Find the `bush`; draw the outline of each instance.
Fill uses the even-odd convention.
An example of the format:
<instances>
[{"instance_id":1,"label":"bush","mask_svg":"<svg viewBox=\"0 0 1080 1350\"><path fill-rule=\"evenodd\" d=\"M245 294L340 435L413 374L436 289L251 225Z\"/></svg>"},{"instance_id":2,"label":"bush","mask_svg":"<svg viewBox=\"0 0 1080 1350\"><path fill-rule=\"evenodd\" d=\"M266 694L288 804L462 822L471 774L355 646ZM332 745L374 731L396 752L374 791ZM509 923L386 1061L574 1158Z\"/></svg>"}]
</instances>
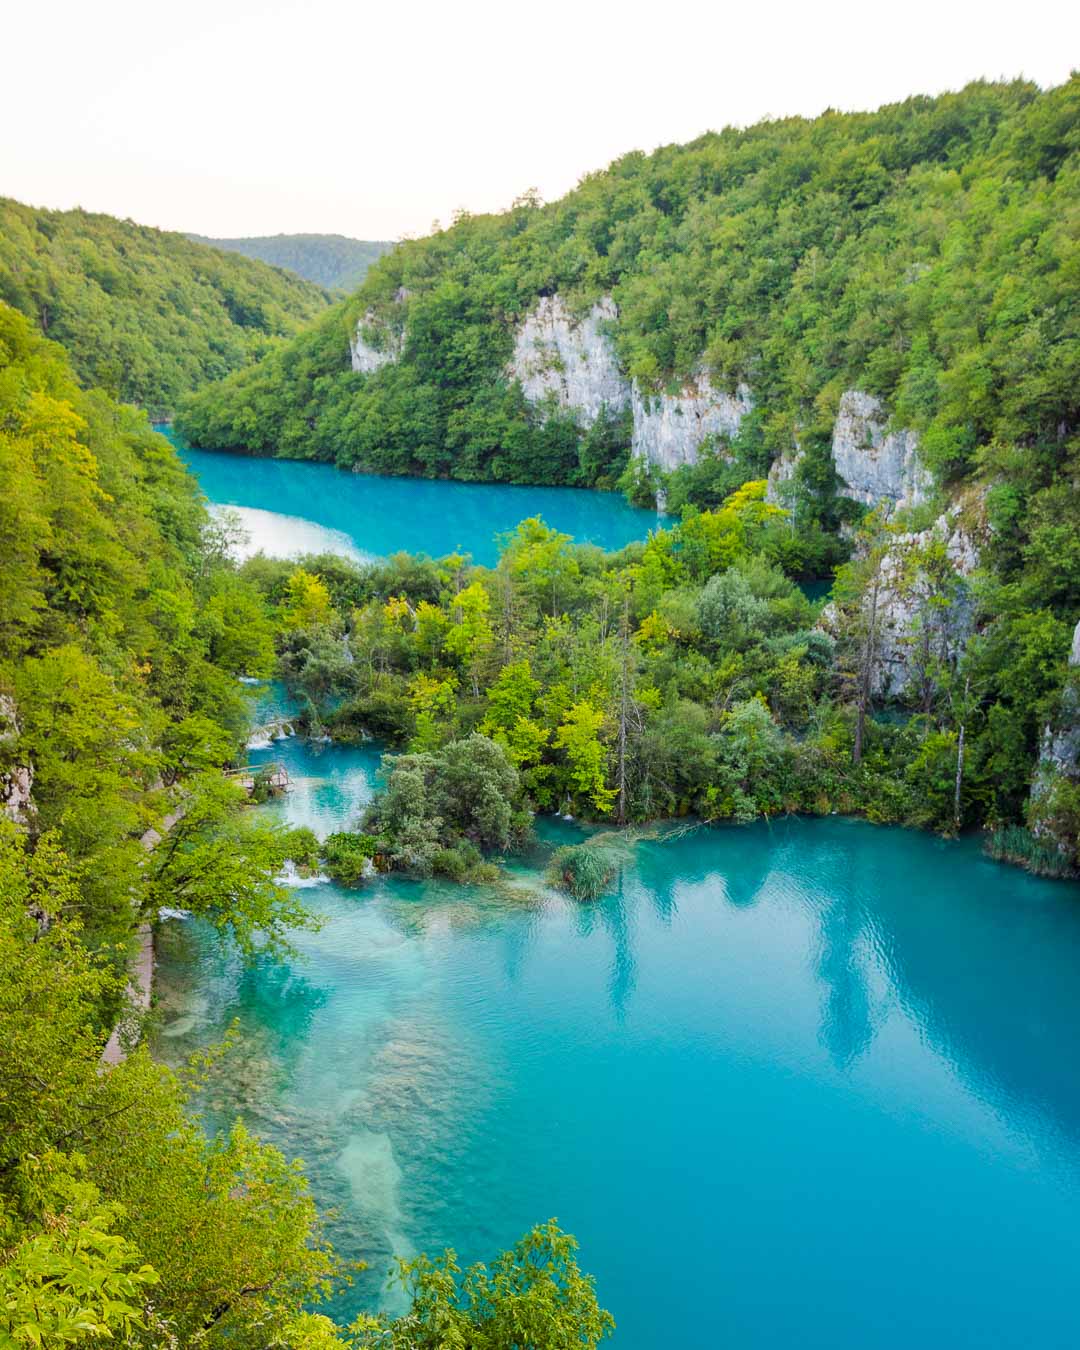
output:
<instances>
[{"instance_id":1,"label":"bush","mask_svg":"<svg viewBox=\"0 0 1080 1350\"><path fill-rule=\"evenodd\" d=\"M615 877L616 861L608 851L597 845L586 843L558 848L550 861L547 874L549 883L580 901L594 901L609 887Z\"/></svg>"},{"instance_id":2,"label":"bush","mask_svg":"<svg viewBox=\"0 0 1080 1350\"><path fill-rule=\"evenodd\" d=\"M351 832L338 832L328 836L321 846L321 862L328 874L334 881L353 888L373 874L373 861L379 849L379 842L373 835Z\"/></svg>"},{"instance_id":3,"label":"bush","mask_svg":"<svg viewBox=\"0 0 1080 1350\"><path fill-rule=\"evenodd\" d=\"M1024 867L1036 875L1056 879L1065 879L1077 875L1068 855L1052 843L1042 840L1025 827L1013 824L993 832L985 846L986 853L995 860L1008 862Z\"/></svg>"}]
</instances>

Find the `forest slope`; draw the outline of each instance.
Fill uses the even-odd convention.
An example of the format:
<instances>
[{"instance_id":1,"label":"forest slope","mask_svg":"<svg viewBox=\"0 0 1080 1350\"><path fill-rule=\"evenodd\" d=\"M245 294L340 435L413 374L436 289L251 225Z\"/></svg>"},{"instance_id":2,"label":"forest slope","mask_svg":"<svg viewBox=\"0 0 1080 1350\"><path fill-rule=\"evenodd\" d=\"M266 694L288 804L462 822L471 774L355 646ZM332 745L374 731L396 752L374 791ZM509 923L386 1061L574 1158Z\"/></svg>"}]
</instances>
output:
<instances>
[{"instance_id":1,"label":"forest slope","mask_svg":"<svg viewBox=\"0 0 1080 1350\"><path fill-rule=\"evenodd\" d=\"M360 286L374 262L394 246L392 242L359 240L336 234L281 234L270 236L231 238L213 238L190 233L188 239L228 252L238 253L290 271L329 290L348 292Z\"/></svg>"},{"instance_id":2,"label":"forest slope","mask_svg":"<svg viewBox=\"0 0 1080 1350\"><path fill-rule=\"evenodd\" d=\"M42 334L62 343L82 384L106 389L118 397L160 413L171 413L182 394L239 368L267 351L276 337L292 334L326 307L328 296L320 287L259 262L199 245L180 235L81 210L47 211L0 198L0 298L32 319Z\"/></svg>"}]
</instances>

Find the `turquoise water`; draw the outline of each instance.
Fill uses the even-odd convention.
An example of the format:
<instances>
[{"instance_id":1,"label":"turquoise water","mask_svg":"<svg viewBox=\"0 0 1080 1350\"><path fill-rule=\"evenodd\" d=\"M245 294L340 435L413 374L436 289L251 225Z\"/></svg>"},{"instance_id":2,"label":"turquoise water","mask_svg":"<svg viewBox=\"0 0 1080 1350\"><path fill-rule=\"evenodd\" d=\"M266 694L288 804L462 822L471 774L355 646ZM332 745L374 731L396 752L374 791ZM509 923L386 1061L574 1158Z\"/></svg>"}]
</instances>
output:
<instances>
[{"instance_id":1,"label":"turquoise water","mask_svg":"<svg viewBox=\"0 0 1080 1350\"><path fill-rule=\"evenodd\" d=\"M631 507L620 494L573 489L477 484L352 474L324 464L248 457L190 449L177 440L177 447L212 503L236 508L250 537L249 552L262 549L273 557L327 551L359 557L383 556L402 550L440 556L456 551L471 553L475 561L488 566L497 562L496 536L511 531L526 516L541 515L547 524L580 540L612 549L646 536L659 522L655 513Z\"/></svg>"},{"instance_id":2,"label":"turquoise water","mask_svg":"<svg viewBox=\"0 0 1080 1350\"><path fill-rule=\"evenodd\" d=\"M371 1263L340 1311L387 1302L382 1280L392 1255L453 1244L467 1261L492 1255L535 1221L554 1215L581 1240L583 1260L619 1321L618 1347L753 1347L1070 1346L1080 1334L1080 1312L1071 1291L1080 1259L1080 1086L1069 1047L1080 1020L1080 894L985 861L975 846L830 818L697 832L671 842L643 841L610 899L580 908L545 890L524 867L509 895L382 880L359 892L315 882L305 896L327 922L319 934L298 936L296 960L246 971L193 924L169 922L160 953L161 1053L175 1060L240 1020L242 1047L209 1094L212 1121L239 1111L264 1135L306 1160L320 1201L341 1210L333 1234L342 1251ZM316 748L290 739L254 756L286 758L296 786L277 814L324 831L353 818L378 772L377 749ZM574 827L545 821L547 837L571 835Z\"/></svg>"},{"instance_id":3,"label":"turquoise water","mask_svg":"<svg viewBox=\"0 0 1080 1350\"><path fill-rule=\"evenodd\" d=\"M384 1282L391 1256L455 1245L464 1261L490 1258L534 1223L554 1215L582 1241L582 1261L620 1325L613 1344L623 1349L904 1350L928 1345L1001 1350L1074 1346L1080 1339L1075 1277L1080 1261L1080 1081L1070 1048L1080 1027L1080 887L1042 882L985 860L976 846L831 817L641 841L607 900L581 908L542 887L543 848L516 867L514 886L498 893L382 879L352 893L314 879L305 897L326 922L319 934L298 934L296 959L245 969L195 923L169 920L159 942L160 1054L175 1062L239 1022L241 1043L206 1093L211 1126L240 1113L265 1137L305 1160L319 1201L338 1210L331 1232L342 1253L370 1263L337 1310L396 1305ZM260 809L323 833L353 823L378 774L378 747L315 746L288 738L252 755L287 760L294 784L286 800ZM265 484L272 469L292 470L332 484L354 481L314 467L229 459L224 467ZM317 495L306 503L316 526L339 528L338 503ZM575 826L547 819L539 823L545 843L575 837ZM212 498L223 489L206 467L222 457L192 457ZM357 548L385 552L388 536L353 533ZM419 502L433 484L396 484L393 491ZM231 496L254 500L240 481Z\"/></svg>"}]
</instances>

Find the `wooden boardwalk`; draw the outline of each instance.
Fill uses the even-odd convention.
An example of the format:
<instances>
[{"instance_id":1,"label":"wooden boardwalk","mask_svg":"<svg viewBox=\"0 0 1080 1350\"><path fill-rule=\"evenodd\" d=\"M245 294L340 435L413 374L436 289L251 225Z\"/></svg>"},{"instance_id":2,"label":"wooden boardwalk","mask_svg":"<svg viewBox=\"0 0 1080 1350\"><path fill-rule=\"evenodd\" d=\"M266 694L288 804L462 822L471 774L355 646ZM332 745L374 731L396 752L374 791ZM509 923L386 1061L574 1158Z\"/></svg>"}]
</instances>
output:
<instances>
[{"instance_id":1,"label":"wooden boardwalk","mask_svg":"<svg viewBox=\"0 0 1080 1350\"><path fill-rule=\"evenodd\" d=\"M242 786L249 796L254 794L257 784L264 783L271 793L286 792L291 784L287 768L280 761L258 766L244 766L240 768L226 771L226 778Z\"/></svg>"}]
</instances>

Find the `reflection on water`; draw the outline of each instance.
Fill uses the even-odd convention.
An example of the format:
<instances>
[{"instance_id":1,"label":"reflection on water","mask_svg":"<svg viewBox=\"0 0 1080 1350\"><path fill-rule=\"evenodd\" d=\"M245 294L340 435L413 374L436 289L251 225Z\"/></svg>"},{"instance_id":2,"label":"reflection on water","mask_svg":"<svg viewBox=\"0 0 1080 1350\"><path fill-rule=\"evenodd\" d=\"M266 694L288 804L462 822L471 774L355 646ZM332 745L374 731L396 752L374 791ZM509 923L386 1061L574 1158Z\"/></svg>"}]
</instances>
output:
<instances>
[{"instance_id":1,"label":"reflection on water","mask_svg":"<svg viewBox=\"0 0 1080 1350\"><path fill-rule=\"evenodd\" d=\"M370 1262L341 1309L390 1304L385 1279L392 1255L453 1244L466 1262L494 1254L532 1223L554 1214L582 1240L584 1262L620 1322L615 1344L630 1347L1046 1346L1076 1343L1080 1319L1068 1290L1079 1259L1080 1091L1070 1049L1080 1024L1080 893L1076 887L1046 884L983 860L976 846L828 818L646 839L629 851L612 894L595 906L574 906L545 889L533 858L508 889L464 891L442 884L381 880L358 892L318 884L304 895L327 919L320 933L299 935L296 961L245 969L196 924L168 922L162 941L160 1054L174 1063L239 1020L239 1044L210 1083L205 1104L211 1126L241 1112L265 1136L305 1160L321 1203L338 1208L332 1235L346 1255ZM374 748L315 750L291 739L272 747L304 786L272 810L324 832L350 822L371 789L378 758ZM549 844L576 837L576 826L542 821Z\"/></svg>"},{"instance_id":2,"label":"reflection on water","mask_svg":"<svg viewBox=\"0 0 1080 1350\"><path fill-rule=\"evenodd\" d=\"M272 556L285 557L308 552L334 552L360 558L389 555L402 550L438 557L457 551L471 554L477 563L492 565L498 560L497 537L511 531L525 518L540 514L549 525L583 542L615 550L634 540L643 540L659 522L656 513L630 506L621 494L569 488L513 486L374 476L344 472L326 464L250 457L191 449L173 438L182 457L199 479L203 492L217 506L237 509L251 538L249 551L261 548Z\"/></svg>"}]
</instances>

